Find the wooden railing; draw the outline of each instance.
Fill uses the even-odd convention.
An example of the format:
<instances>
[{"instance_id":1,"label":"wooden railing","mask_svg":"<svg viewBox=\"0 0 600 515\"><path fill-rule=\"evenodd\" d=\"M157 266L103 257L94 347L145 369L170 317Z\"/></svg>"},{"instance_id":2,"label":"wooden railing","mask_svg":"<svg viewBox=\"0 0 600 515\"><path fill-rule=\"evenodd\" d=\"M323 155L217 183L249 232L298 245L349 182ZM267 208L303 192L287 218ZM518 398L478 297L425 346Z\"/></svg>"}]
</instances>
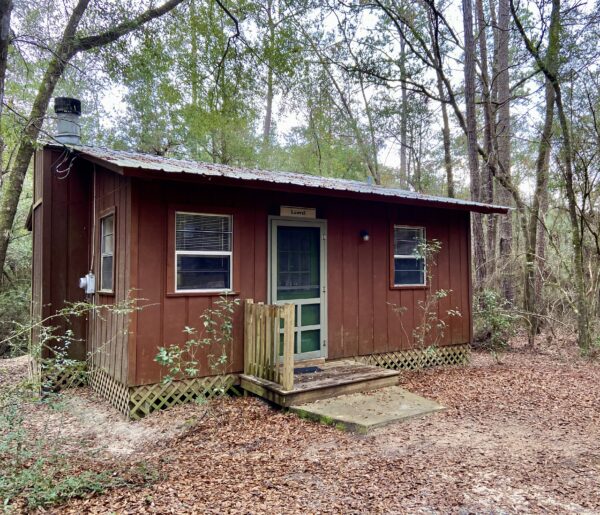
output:
<instances>
[{"instance_id":1,"label":"wooden railing","mask_svg":"<svg viewBox=\"0 0 600 515\"><path fill-rule=\"evenodd\" d=\"M294 304L280 305L269 305L261 303L254 303L252 299L247 299L245 303L244 338L244 373L280 384L284 390L293 390L294 378L294 336L295 308ZM280 355L280 334L283 334L283 356Z\"/></svg>"}]
</instances>

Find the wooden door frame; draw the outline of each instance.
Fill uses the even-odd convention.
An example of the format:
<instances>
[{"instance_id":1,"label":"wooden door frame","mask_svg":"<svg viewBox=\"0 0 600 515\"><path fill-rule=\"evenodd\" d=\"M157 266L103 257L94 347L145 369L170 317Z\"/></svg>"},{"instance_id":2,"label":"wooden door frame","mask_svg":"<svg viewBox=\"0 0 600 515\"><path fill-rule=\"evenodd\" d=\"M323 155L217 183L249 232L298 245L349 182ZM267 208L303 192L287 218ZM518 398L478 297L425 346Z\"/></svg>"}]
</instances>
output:
<instances>
[{"instance_id":1,"label":"wooden door frame","mask_svg":"<svg viewBox=\"0 0 600 515\"><path fill-rule=\"evenodd\" d=\"M328 353L328 332L327 315L328 311L327 306L328 288L327 265L327 220L323 219L308 219L270 215L268 218L268 244L267 277L268 282L267 289L267 299L270 304L274 302L274 289L275 282L274 277L276 270L273 265L276 261L276 249L273 243L273 238L274 228L280 225L296 227L318 227L320 231L320 342L320 352L308 353L309 355L295 354L294 360L315 359L322 358L327 359Z\"/></svg>"}]
</instances>

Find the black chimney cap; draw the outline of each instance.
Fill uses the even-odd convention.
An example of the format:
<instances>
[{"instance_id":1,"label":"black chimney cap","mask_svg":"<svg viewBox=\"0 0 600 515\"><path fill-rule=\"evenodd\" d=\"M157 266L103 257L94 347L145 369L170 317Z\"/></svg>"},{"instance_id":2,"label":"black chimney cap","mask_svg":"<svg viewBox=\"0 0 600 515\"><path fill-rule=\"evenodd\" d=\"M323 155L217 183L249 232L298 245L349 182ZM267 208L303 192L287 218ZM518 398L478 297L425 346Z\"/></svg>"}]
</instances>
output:
<instances>
[{"instance_id":1,"label":"black chimney cap","mask_svg":"<svg viewBox=\"0 0 600 515\"><path fill-rule=\"evenodd\" d=\"M81 115L81 101L77 99L68 97L56 97L54 100L54 109L55 113L72 113L77 115Z\"/></svg>"}]
</instances>

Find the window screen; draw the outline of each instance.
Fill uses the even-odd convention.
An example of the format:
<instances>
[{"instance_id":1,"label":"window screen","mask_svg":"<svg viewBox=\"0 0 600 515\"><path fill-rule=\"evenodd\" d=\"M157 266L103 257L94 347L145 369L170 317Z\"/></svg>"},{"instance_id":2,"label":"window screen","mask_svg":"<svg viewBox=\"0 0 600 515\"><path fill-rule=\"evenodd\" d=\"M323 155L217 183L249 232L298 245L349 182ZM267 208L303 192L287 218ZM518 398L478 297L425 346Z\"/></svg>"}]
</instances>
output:
<instances>
[{"instance_id":1,"label":"window screen","mask_svg":"<svg viewBox=\"0 0 600 515\"><path fill-rule=\"evenodd\" d=\"M176 263L176 291L196 291L231 290L232 260L232 217L228 215L221 215L186 213L176 213L175 221L176 227L175 235Z\"/></svg>"},{"instance_id":2,"label":"window screen","mask_svg":"<svg viewBox=\"0 0 600 515\"><path fill-rule=\"evenodd\" d=\"M425 240L424 228L420 227L410 227L394 226L394 285L425 285L425 259L420 253L420 246Z\"/></svg>"},{"instance_id":3,"label":"window screen","mask_svg":"<svg viewBox=\"0 0 600 515\"><path fill-rule=\"evenodd\" d=\"M100 290L112 292L114 284L114 213L101 219L101 240L100 245L101 249L100 278Z\"/></svg>"}]
</instances>

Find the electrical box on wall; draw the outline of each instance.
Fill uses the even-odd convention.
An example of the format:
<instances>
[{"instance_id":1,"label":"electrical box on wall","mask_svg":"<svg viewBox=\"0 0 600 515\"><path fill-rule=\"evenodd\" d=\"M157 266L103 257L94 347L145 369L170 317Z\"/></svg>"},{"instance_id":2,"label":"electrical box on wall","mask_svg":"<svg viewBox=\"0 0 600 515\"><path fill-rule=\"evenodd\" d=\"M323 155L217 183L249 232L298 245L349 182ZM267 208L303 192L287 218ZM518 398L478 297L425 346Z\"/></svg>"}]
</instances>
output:
<instances>
[{"instance_id":1,"label":"electrical box on wall","mask_svg":"<svg viewBox=\"0 0 600 515\"><path fill-rule=\"evenodd\" d=\"M95 293L95 275L91 272L79 279L79 287L85 290L85 294L91 294Z\"/></svg>"}]
</instances>

